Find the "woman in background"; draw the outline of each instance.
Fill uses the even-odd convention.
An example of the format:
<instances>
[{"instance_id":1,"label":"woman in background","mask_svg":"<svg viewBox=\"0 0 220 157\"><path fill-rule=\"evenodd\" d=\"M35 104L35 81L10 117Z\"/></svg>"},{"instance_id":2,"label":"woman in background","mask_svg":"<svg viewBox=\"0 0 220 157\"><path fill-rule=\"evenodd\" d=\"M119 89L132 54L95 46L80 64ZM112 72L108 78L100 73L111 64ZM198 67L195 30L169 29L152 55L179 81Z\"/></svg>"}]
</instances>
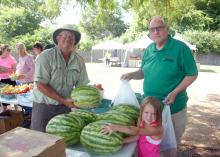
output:
<instances>
[{"instance_id":1,"label":"woman in background","mask_svg":"<svg viewBox=\"0 0 220 157\"><path fill-rule=\"evenodd\" d=\"M33 50L36 56L40 54L43 50L43 45L41 43L37 42L33 45Z\"/></svg>"},{"instance_id":2,"label":"woman in background","mask_svg":"<svg viewBox=\"0 0 220 157\"><path fill-rule=\"evenodd\" d=\"M31 83L33 82L33 78L35 69L35 65L33 56L32 56L26 52L26 48L24 44L22 43L18 43L16 46L16 50L18 54L19 58L19 60L16 70L16 72L19 76L19 83Z\"/></svg>"},{"instance_id":3,"label":"woman in background","mask_svg":"<svg viewBox=\"0 0 220 157\"><path fill-rule=\"evenodd\" d=\"M16 82L11 80L10 77L10 75L16 71L16 65L17 63L15 59L11 54L11 50L9 46L10 45L5 44L1 46L0 47L0 82L6 84L12 85L15 86L16 84ZM2 103L3 109L4 112L7 108L7 106L10 104Z\"/></svg>"}]
</instances>

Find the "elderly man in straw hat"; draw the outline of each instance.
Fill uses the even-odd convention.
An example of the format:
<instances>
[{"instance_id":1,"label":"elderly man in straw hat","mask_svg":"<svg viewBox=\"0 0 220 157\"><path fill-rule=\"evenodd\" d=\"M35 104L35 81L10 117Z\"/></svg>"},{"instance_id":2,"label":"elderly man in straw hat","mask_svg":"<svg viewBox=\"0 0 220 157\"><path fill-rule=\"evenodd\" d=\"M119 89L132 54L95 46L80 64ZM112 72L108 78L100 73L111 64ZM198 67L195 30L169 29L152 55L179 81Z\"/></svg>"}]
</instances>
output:
<instances>
[{"instance_id":1,"label":"elderly man in straw hat","mask_svg":"<svg viewBox=\"0 0 220 157\"><path fill-rule=\"evenodd\" d=\"M75 52L77 44L79 43L81 36L80 32L73 29L70 25L67 25L54 31L53 36L53 40L56 45L54 48L47 49L40 53L36 60L35 79L34 77L35 85L33 91L33 103L32 114L31 129L32 129L44 132L47 124L50 119L56 115L70 112L72 107L74 107L73 99L70 99L70 94L73 88L80 85L84 85L89 83L89 81L84 61L82 57L81 57Z\"/></svg>"}]
</instances>

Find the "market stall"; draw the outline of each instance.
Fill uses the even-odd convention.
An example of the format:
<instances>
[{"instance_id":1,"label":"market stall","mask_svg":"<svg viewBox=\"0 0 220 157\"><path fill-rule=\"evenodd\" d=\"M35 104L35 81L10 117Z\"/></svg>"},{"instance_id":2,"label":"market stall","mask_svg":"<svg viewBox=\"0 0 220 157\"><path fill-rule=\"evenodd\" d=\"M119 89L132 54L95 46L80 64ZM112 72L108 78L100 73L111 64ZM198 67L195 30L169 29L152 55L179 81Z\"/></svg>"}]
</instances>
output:
<instances>
[{"instance_id":1,"label":"market stall","mask_svg":"<svg viewBox=\"0 0 220 157\"><path fill-rule=\"evenodd\" d=\"M143 54L145 48L147 48L149 44L151 44L153 42L147 35L143 35L143 36L136 40L130 43L126 43L125 45L126 49L126 52L125 53L127 57L125 57L124 64L127 62L127 67L140 67L141 63L142 54Z\"/></svg>"},{"instance_id":2,"label":"market stall","mask_svg":"<svg viewBox=\"0 0 220 157\"><path fill-rule=\"evenodd\" d=\"M115 152L112 153L112 155L98 155L95 153L90 151L79 143L79 140L77 144L73 144L69 146L67 142L66 152L66 156L69 157L76 156L76 151L81 153L85 153L87 156L84 157L122 157L120 156L132 157L136 147L136 142L135 142L128 144L122 145L122 142L120 148L120 149ZM31 109L32 109L32 90L30 90L25 93L18 94L14 94L14 95L8 97L0 96L0 102L2 102L12 104L18 104L22 106L23 107L27 107ZM95 115L99 115L99 114L108 112L112 106L112 100L110 99L106 99L106 95L104 92L104 99L101 95L101 103L98 107L85 110L90 111ZM76 109L72 111L77 111L77 109ZM115 115L116 118L119 115ZM54 125L57 126L61 126L59 125ZM64 135L64 139L66 140L65 137ZM67 123L63 123L61 124L65 124ZM137 123L133 123L131 124L135 124ZM110 95L108 94L107 94L108 96ZM83 130L85 128L84 126ZM80 137L82 135L81 133ZM120 119L116 120L117 121ZM49 133L51 132L46 132Z\"/></svg>"}]
</instances>

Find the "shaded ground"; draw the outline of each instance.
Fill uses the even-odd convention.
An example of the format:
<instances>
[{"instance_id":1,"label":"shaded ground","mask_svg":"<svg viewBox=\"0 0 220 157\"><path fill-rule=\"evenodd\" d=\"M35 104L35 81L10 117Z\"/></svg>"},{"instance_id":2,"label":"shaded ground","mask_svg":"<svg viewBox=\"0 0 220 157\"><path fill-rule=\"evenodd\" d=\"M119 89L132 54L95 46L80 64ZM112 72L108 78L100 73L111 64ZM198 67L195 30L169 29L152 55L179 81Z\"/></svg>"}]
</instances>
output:
<instances>
[{"instance_id":1,"label":"shaded ground","mask_svg":"<svg viewBox=\"0 0 220 157\"><path fill-rule=\"evenodd\" d=\"M191 145L187 145L181 144L179 147L177 156L180 157L218 157L220 156L219 149L212 148L206 147L200 147Z\"/></svg>"}]
</instances>

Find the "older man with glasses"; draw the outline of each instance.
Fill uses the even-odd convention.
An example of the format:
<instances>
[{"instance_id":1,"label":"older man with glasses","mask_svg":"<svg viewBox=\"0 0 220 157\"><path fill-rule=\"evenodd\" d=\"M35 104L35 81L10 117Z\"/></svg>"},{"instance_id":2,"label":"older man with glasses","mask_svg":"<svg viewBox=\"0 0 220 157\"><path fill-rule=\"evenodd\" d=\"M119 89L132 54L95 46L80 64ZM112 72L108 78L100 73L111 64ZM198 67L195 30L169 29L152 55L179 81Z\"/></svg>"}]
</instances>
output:
<instances>
[{"instance_id":1,"label":"older man with glasses","mask_svg":"<svg viewBox=\"0 0 220 157\"><path fill-rule=\"evenodd\" d=\"M170 105L172 117L172 120L176 137L177 143L180 143L183 134L185 130L186 122L186 113L188 96L187 95L186 88L192 84L196 80L198 73L197 67L191 51L189 47L184 43L180 41L175 39L168 35L168 27L164 20L161 16L156 16L151 19L149 26L149 33L150 37L154 42L147 47L145 51L142 59L142 63L140 69L134 72L129 73L122 75L121 79L129 80L134 79L144 79L143 88L145 97L150 96L154 96L160 99L164 105ZM167 151L162 153L162 155L172 157L176 155L176 151Z\"/></svg>"},{"instance_id":2,"label":"older man with glasses","mask_svg":"<svg viewBox=\"0 0 220 157\"><path fill-rule=\"evenodd\" d=\"M35 69L35 76L34 80L35 84L33 92L33 103L32 114L31 129L32 129L44 132L47 124L50 119L56 115L70 112L72 107L74 107L73 99L70 99L70 94L73 88L82 85L88 84L89 82L85 64L83 59L80 55L76 53L76 47L79 42L81 37L81 33L73 29L70 25L67 25L54 31L53 36L53 40L56 45L54 48L47 49L40 53L36 60Z\"/></svg>"}]
</instances>

